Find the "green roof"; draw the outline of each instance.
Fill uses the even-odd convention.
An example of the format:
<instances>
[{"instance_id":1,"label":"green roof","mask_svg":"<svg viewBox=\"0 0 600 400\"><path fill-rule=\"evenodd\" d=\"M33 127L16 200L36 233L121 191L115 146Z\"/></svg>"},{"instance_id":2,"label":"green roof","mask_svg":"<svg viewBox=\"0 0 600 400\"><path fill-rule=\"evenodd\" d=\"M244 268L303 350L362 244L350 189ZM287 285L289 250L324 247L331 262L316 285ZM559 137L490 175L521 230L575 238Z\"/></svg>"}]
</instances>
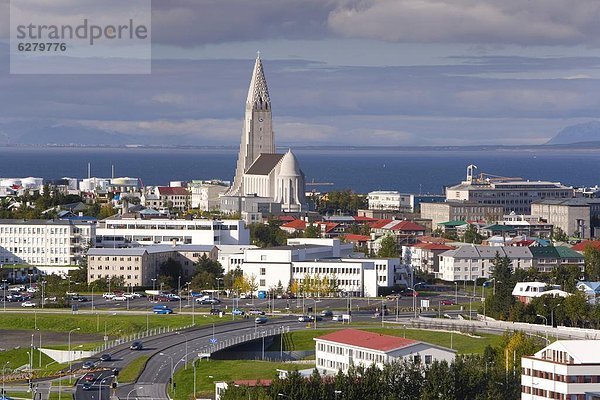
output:
<instances>
[{"instance_id":1,"label":"green roof","mask_svg":"<svg viewBox=\"0 0 600 400\"><path fill-rule=\"evenodd\" d=\"M446 222L438 223L438 225L442 225L448 227L455 227L465 225L468 223L465 221L456 220L452 220Z\"/></svg>"},{"instance_id":2,"label":"green roof","mask_svg":"<svg viewBox=\"0 0 600 400\"><path fill-rule=\"evenodd\" d=\"M555 246L557 247L549 246L545 247L539 246L534 247L529 248L534 258L550 258L563 259L567 258L584 259L583 255L565 246Z\"/></svg>"},{"instance_id":3,"label":"green roof","mask_svg":"<svg viewBox=\"0 0 600 400\"><path fill-rule=\"evenodd\" d=\"M492 224L494 225L490 225L483 228L484 229L492 231L513 231L516 229L510 226L497 224Z\"/></svg>"}]
</instances>

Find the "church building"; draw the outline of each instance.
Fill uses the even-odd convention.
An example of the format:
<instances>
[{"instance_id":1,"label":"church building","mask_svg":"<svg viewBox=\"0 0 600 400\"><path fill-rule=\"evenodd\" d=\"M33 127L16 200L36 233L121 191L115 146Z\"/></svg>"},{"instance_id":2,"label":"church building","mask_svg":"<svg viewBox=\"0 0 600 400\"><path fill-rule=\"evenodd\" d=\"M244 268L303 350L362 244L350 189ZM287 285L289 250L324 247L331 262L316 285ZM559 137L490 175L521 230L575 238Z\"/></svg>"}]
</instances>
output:
<instances>
[{"instance_id":1,"label":"church building","mask_svg":"<svg viewBox=\"0 0 600 400\"><path fill-rule=\"evenodd\" d=\"M298 212L306 210L305 189L305 178L292 151L288 150L285 154L276 153L272 121L271 103L262 63L259 55L255 63L247 98L243 128L235 178L232 186L225 196L230 197L256 197L268 199L274 203L279 203L283 212Z\"/></svg>"}]
</instances>

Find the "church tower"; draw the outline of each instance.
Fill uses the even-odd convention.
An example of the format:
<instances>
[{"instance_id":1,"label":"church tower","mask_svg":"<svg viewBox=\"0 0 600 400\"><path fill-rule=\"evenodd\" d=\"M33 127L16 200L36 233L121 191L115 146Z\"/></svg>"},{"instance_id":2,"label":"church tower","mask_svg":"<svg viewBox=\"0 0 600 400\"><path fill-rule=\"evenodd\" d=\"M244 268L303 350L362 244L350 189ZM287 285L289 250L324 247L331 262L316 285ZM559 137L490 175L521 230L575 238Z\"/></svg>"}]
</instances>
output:
<instances>
[{"instance_id":1,"label":"church tower","mask_svg":"<svg viewBox=\"0 0 600 400\"><path fill-rule=\"evenodd\" d=\"M270 99L260 54L258 54L255 63L246 103L244 122L235 178L232 186L230 190L227 194L231 196L241 196L246 194L243 188L243 176L256 159L263 153L270 154L275 153L275 149L274 136L272 128L272 116Z\"/></svg>"}]
</instances>

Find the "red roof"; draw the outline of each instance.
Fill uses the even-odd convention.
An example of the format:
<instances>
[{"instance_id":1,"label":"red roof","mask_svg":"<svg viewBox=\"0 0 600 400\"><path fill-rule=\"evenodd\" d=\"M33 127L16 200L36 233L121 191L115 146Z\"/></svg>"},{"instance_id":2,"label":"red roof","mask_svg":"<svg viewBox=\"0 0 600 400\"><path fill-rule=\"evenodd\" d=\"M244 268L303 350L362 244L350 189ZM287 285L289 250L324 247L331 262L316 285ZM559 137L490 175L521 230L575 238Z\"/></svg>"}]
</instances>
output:
<instances>
[{"instance_id":1,"label":"red roof","mask_svg":"<svg viewBox=\"0 0 600 400\"><path fill-rule=\"evenodd\" d=\"M327 234L328 233L332 231L337 227L340 225L338 223L328 222L318 222L317 225L321 228L319 229L323 229L322 226L325 226L324 230Z\"/></svg>"},{"instance_id":2,"label":"red roof","mask_svg":"<svg viewBox=\"0 0 600 400\"><path fill-rule=\"evenodd\" d=\"M445 251L448 250L452 250L455 248L444 244L432 243L417 243L413 246L423 249L430 250L441 250Z\"/></svg>"},{"instance_id":3,"label":"red roof","mask_svg":"<svg viewBox=\"0 0 600 400\"><path fill-rule=\"evenodd\" d=\"M366 235L350 234L345 234L344 237L346 240L354 242L363 242L371 240L371 237Z\"/></svg>"},{"instance_id":4,"label":"red roof","mask_svg":"<svg viewBox=\"0 0 600 400\"><path fill-rule=\"evenodd\" d=\"M397 224L392 227L391 226L391 230L396 231L425 231L425 228L413 222L404 220L405 221L401 221Z\"/></svg>"},{"instance_id":5,"label":"red roof","mask_svg":"<svg viewBox=\"0 0 600 400\"><path fill-rule=\"evenodd\" d=\"M572 247L572 250L580 252L586 251L585 250L588 245L600 250L600 241L596 241L586 240L588 241L584 241L577 244Z\"/></svg>"},{"instance_id":6,"label":"red roof","mask_svg":"<svg viewBox=\"0 0 600 400\"><path fill-rule=\"evenodd\" d=\"M305 230L306 228L306 222L302 220L296 219L294 220L286 223L282 225L282 227L287 228L289 228L299 230Z\"/></svg>"},{"instance_id":7,"label":"red roof","mask_svg":"<svg viewBox=\"0 0 600 400\"><path fill-rule=\"evenodd\" d=\"M386 335L353 329L345 329L318 337L315 339L329 341L353 346L371 349L381 351L389 351L410 346L419 342L414 340L393 336Z\"/></svg>"},{"instance_id":8,"label":"red roof","mask_svg":"<svg viewBox=\"0 0 600 400\"><path fill-rule=\"evenodd\" d=\"M447 243L452 241L452 240L441 237L425 236L419 236L417 241L424 243L433 243L442 244Z\"/></svg>"},{"instance_id":9,"label":"red roof","mask_svg":"<svg viewBox=\"0 0 600 400\"><path fill-rule=\"evenodd\" d=\"M535 240L527 239L526 240L522 240L511 243L511 246L518 247L528 247L537 242Z\"/></svg>"},{"instance_id":10,"label":"red roof","mask_svg":"<svg viewBox=\"0 0 600 400\"><path fill-rule=\"evenodd\" d=\"M281 221L292 221L296 219L296 218L290 215L280 215L282 216L278 216L275 218Z\"/></svg>"},{"instance_id":11,"label":"red roof","mask_svg":"<svg viewBox=\"0 0 600 400\"><path fill-rule=\"evenodd\" d=\"M187 189L186 189L182 187L158 187L158 191L160 195L179 195L183 196L190 195L190 194Z\"/></svg>"},{"instance_id":12,"label":"red roof","mask_svg":"<svg viewBox=\"0 0 600 400\"><path fill-rule=\"evenodd\" d=\"M382 228L389 224L389 223L393 221L388 219L384 219L382 220L378 220L370 224L370 227L376 229Z\"/></svg>"},{"instance_id":13,"label":"red roof","mask_svg":"<svg viewBox=\"0 0 600 400\"><path fill-rule=\"evenodd\" d=\"M377 221L377 219L369 217L363 216L353 216L354 220L358 222L372 222Z\"/></svg>"}]
</instances>

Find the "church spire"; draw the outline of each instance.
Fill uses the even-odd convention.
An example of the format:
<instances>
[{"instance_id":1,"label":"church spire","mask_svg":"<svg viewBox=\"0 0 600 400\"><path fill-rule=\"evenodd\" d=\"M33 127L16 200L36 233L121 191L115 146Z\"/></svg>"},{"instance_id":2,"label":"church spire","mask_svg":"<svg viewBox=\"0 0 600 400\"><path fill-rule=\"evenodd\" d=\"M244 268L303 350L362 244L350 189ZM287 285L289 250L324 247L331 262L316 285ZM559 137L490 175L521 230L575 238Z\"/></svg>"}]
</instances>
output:
<instances>
[{"instance_id":1,"label":"church spire","mask_svg":"<svg viewBox=\"0 0 600 400\"><path fill-rule=\"evenodd\" d=\"M258 52L254 67L247 98L246 105L246 109L263 110L270 110L271 106L269 94L262 63L260 56L260 52Z\"/></svg>"}]
</instances>

